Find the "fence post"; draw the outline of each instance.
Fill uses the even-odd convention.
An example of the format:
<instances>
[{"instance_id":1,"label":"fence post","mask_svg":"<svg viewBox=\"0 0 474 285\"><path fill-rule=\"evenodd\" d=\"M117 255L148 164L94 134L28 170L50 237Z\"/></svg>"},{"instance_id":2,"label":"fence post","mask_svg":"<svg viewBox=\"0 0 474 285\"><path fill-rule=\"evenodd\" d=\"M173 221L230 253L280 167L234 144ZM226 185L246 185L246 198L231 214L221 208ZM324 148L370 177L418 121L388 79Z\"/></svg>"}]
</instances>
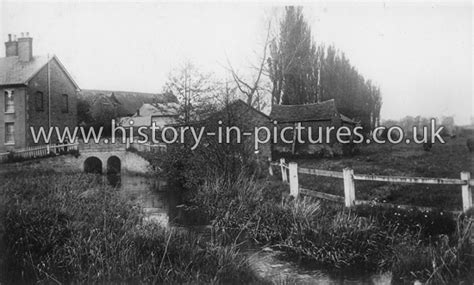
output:
<instances>
[{"instance_id":1,"label":"fence post","mask_svg":"<svg viewBox=\"0 0 474 285\"><path fill-rule=\"evenodd\" d=\"M464 212L468 210L472 205L472 193L470 185L470 172L461 172L461 179L465 181L468 184L462 185L462 196L463 210Z\"/></svg>"},{"instance_id":2,"label":"fence post","mask_svg":"<svg viewBox=\"0 0 474 285\"><path fill-rule=\"evenodd\" d=\"M50 155L50 145L48 144L46 145L47 149L47 155Z\"/></svg>"},{"instance_id":3,"label":"fence post","mask_svg":"<svg viewBox=\"0 0 474 285\"><path fill-rule=\"evenodd\" d=\"M268 169L269 171L269 175L272 176L274 175L272 166L272 162L271 158L268 158L269 167Z\"/></svg>"},{"instance_id":4,"label":"fence post","mask_svg":"<svg viewBox=\"0 0 474 285\"><path fill-rule=\"evenodd\" d=\"M282 181L284 182L288 182L288 179L286 169L284 165L285 165L285 160L286 159L282 158L280 160L281 173L282 177Z\"/></svg>"},{"instance_id":5,"label":"fence post","mask_svg":"<svg viewBox=\"0 0 474 285\"><path fill-rule=\"evenodd\" d=\"M126 150L130 149L130 138L127 137L126 140Z\"/></svg>"},{"instance_id":6,"label":"fence post","mask_svg":"<svg viewBox=\"0 0 474 285\"><path fill-rule=\"evenodd\" d=\"M351 207L355 205L355 186L353 176L353 170L349 168L344 168L343 171L344 186L345 206L347 207Z\"/></svg>"},{"instance_id":7,"label":"fence post","mask_svg":"<svg viewBox=\"0 0 474 285\"><path fill-rule=\"evenodd\" d=\"M290 195L296 198L299 196L299 189L298 172L298 168L297 163L293 162L290 162L289 165L289 173L290 191Z\"/></svg>"}]
</instances>

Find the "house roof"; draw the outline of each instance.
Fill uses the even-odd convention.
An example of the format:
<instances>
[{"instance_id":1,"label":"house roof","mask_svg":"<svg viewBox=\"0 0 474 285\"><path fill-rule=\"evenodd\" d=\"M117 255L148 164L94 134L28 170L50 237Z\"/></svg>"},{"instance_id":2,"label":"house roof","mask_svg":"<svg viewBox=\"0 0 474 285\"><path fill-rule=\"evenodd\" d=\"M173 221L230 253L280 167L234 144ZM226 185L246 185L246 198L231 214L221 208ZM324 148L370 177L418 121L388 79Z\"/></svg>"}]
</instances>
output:
<instances>
[{"instance_id":1,"label":"house roof","mask_svg":"<svg viewBox=\"0 0 474 285\"><path fill-rule=\"evenodd\" d=\"M356 122L342 114L337 111L336 105L334 99L333 99L322 102L310 104L300 105L274 105L270 114L271 119L281 123L291 123L295 122L316 121L325 121L330 120L334 117L339 115L343 122L354 124Z\"/></svg>"},{"instance_id":2,"label":"house roof","mask_svg":"<svg viewBox=\"0 0 474 285\"><path fill-rule=\"evenodd\" d=\"M271 119L280 122L295 122L310 121L329 120L337 114L337 110L333 99L319 103L308 104L302 105L273 105L270 115Z\"/></svg>"},{"instance_id":3,"label":"house roof","mask_svg":"<svg viewBox=\"0 0 474 285\"><path fill-rule=\"evenodd\" d=\"M260 115L270 120L270 117L262 112L251 106L242 100L241 99L237 99L230 102L229 102L227 106L224 106L218 110L210 113L206 115L204 119L200 121L216 121L230 110L236 118L241 117L244 113L248 112L252 112L256 114Z\"/></svg>"},{"instance_id":4,"label":"house roof","mask_svg":"<svg viewBox=\"0 0 474 285\"><path fill-rule=\"evenodd\" d=\"M0 85L23 85L28 83L30 79L34 77L47 63L54 59L65 73L78 90L79 88L76 83L55 55L51 56L34 56L30 61L26 62L20 61L18 56L13 56L0 58Z\"/></svg>"},{"instance_id":5,"label":"house roof","mask_svg":"<svg viewBox=\"0 0 474 285\"><path fill-rule=\"evenodd\" d=\"M119 124L120 125L124 127L128 127L135 126L133 127L147 126L151 126L152 124L151 116L142 116L144 117L139 116L136 116L132 117L124 117L120 119ZM133 120L133 124L131 123Z\"/></svg>"},{"instance_id":6,"label":"house roof","mask_svg":"<svg viewBox=\"0 0 474 285\"><path fill-rule=\"evenodd\" d=\"M139 110L139 114L136 115L139 116L174 116L178 115L179 111L179 107L178 103L170 102L172 103L151 103L153 104L146 103L141 106Z\"/></svg>"},{"instance_id":7,"label":"house roof","mask_svg":"<svg viewBox=\"0 0 474 285\"><path fill-rule=\"evenodd\" d=\"M182 123L168 124L171 126L199 125L209 123L214 124L229 114L228 111L232 114L234 119L238 119L248 112L253 112L253 113L263 117L269 121L270 121L270 117L264 113L251 106L239 98L228 103L227 105L220 108L218 110L212 111L208 113L198 120L186 123Z\"/></svg>"},{"instance_id":8,"label":"house roof","mask_svg":"<svg viewBox=\"0 0 474 285\"><path fill-rule=\"evenodd\" d=\"M105 99L109 102L113 104L117 105L118 112L118 116L122 117L126 116L130 116L134 114L143 104L148 103L148 104L155 103L166 103L177 102L177 98L173 94L167 93L161 93L163 94L155 93L132 92L126 91L98 90L85 89L80 91L79 93L85 101L92 105L100 98Z\"/></svg>"},{"instance_id":9,"label":"house roof","mask_svg":"<svg viewBox=\"0 0 474 285\"><path fill-rule=\"evenodd\" d=\"M120 120L120 125L124 127L129 127L133 126L137 127L142 126L151 126L154 117L171 117L178 116L178 111L179 105L173 102L171 103L155 103L151 104L145 103L139 108L139 112L136 112L133 116L127 117L122 117ZM130 123L133 119L133 124Z\"/></svg>"}]
</instances>

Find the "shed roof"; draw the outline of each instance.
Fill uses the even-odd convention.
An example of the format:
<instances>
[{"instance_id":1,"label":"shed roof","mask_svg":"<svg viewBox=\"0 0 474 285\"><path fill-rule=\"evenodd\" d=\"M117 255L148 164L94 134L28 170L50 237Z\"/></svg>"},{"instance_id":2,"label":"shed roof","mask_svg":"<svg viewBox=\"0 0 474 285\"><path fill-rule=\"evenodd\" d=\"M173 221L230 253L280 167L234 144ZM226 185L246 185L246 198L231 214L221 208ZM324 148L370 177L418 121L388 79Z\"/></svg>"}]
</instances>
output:
<instances>
[{"instance_id":1,"label":"shed roof","mask_svg":"<svg viewBox=\"0 0 474 285\"><path fill-rule=\"evenodd\" d=\"M335 100L331 99L323 102L317 103L308 104L300 105L274 105L270 114L271 119L281 123L291 123L295 122L316 121L327 121L332 119L333 117L338 116L346 123L355 124L356 122L344 115L339 113L336 107Z\"/></svg>"}]
</instances>

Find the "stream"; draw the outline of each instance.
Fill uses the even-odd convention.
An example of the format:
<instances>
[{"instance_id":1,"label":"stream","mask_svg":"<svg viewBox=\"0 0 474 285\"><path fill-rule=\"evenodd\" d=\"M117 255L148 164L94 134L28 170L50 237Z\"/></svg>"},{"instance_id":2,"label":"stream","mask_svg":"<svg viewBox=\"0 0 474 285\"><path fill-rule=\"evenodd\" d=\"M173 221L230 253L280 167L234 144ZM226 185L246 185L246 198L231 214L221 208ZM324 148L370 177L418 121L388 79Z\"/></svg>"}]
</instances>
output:
<instances>
[{"instance_id":1,"label":"stream","mask_svg":"<svg viewBox=\"0 0 474 285\"><path fill-rule=\"evenodd\" d=\"M306 269L294 262L285 260L278 257L281 253L268 248L248 251L244 252L249 258L251 266L259 276L274 283L323 284L391 284L391 273L377 274L364 274L349 272L343 274L339 273L332 273L324 270L316 269ZM119 189L125 197L140 204L144 209L147 221L155 222L167 228L173 227L173 221L178 215L178 211L177 207L180 203L179 189L175 189L168 184L165 180L140 176L136 176L125 174L120 175L107 175L107 183Z\"/></svg>"}]
</instances>

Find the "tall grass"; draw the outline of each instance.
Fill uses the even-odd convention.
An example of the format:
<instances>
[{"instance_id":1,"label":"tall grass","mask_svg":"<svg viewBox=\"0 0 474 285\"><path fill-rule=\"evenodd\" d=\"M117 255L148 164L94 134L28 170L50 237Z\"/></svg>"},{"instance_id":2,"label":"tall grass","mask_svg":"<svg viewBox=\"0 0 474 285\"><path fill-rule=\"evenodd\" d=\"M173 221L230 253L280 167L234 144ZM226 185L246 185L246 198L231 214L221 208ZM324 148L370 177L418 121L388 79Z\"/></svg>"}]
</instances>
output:
<instances>
[{"instance_id":1,"label":"tall grass","mask_svg":"<svg viewBox=\"0 0 474 285\"><path fill-rule=\"evenodd\" d=\"M391 232L377 225L373 220L359 217L348 211L342 211L331 217L327 217L320 216L312 223L295 231L282 243L287 252L293 256L299 257L304 261L311 264L329 268L344 269L354 269L368 271L376 271L387 268L390 264L390 257L392 253L392 248L393 240Z\"/></svg>"},{"instance_id":2,"label":"tall grass","mask_svg":"<svg viewBox=\"0 0 474 285\"><path fill-rule=\"evenodd\" d=\"M266 181L250 179L242 176L236 181L227 181L221 178L215 178L207 180L192 197L191 202L203 209L212 221L214 227L226 241L238 242L244 238L251 239L260 244L270 245L283 250L291 257L306 261L316 265L345 269L352 268L374 271L390 266L393 240L391 232L377 224L375 220L358 216L351 212L328 208L309 198L295 199L285 195L281 195L281 187L275 187Z\"/></svg>"},{"instance_id":3,"label":"tall grass","mask_svg":"<svg viewBox=\"0 0 474 285\"><path fill-rule=\"evenodd\" d=\"M1 214L1 222L4 229L4 265L0 274L2 282L88 283L95 282L138 282L153 283L160 282L173 283L184 282L203 283L250 282L257 280L251 271L245 258L240 255L237 247L231 244L226 246L216 242L207 242L192 234L183 234L165 230L154 224L143 224L141 208L123 199L115 189L102 184L99 176L80 174L60 174L49 172L30 172L26 180L23 173L11 174L4 178L4 182L0 187L0 194L5 199Z\"/></svg>"},{"instance_id":4,"label":"tall grass","mask_svg":"<svg viewBox=\"0 0 474 285\"><path fill-rule=\"evenodd\" d=\"M470 281L471 284L473 280L471 269L473 260L472 255L472 249L469 241L472 228L472 221L461 217L457 220L455 233L450 236L446 235L441 235L438 239L430 241L427 244L423 239L411 234L406 234L400 237L394 252L394 262L392 267L393 277L394 281L400 283L410 283L414 280L418 280L427 284L450 284Z\"/></svg>"},{"instance_id":5,"label":"tall grass","mask_svg":"<svg viewBox=\"0 0 474 285\"><path fill-rule=\"evenodd\" d=\"M210 175L204 171L199 177L199 183L193 183L187 204L196 214L200 211L213 226L222 242L231 244L251 240L258 244L281 249L290 257L314 266L325 267L329 269L367 271L393 271L394 282L411 282L419 280L437 284L466 279L469 266L469 241L465 235L460 235L452 216L448 212L436 211L431 212L407 211L400 209L387 209L367 206L349 210L305 198L295 200L287 195L288 186L263 179L257 179L249 176L249 172L242 171L228 179L229 175ZM195 173L180 172L182 181L196 181ZM204 160L200 162L200 171L214 167ZM178 164L168 163L172 173L175 165L184 166L178 157ZM334 187L334 183L329 183L329 187ZM191 165L190 169L197 170Z\"/></svg>"},{"instance_id":6,"label":"tall grass","mask_svg":"<svg viewBox=\"0 0 474 285\"><path fill-rule=\"evenodd\" d=\"M265 187L265 182L246 178L242 174L236 181L218 177L207 179L201 187L195 192L191 193L190 204L197 208L201 209L212 223L212 225L219 234L223 241L232 242L247 238L249 238L262 243L276 241L285 237L288 231L288 227L291 222L290 215L290 209L282 199L280 193L272 193L273 189Z\"/></svg>"},{"instance_id":7,"label":"tall grass","mask_svg":"<svg viewBox=\"0 0 474 285\"><path fill-rule=\"evenodd\" d=\"M373 272L382 271L393 271L394 281L411 282L417 280L445 284L455 280L465 279L469 268L468 256L470 251L467 225L460 226L455 230L456 223L448 213L436 212L423 213L411 210L391 209L386 210L372 207L363 207L350 210L306 198L294 199L283 193L281 184L241 176L235 181L229 181L220 177L207 178L204 183L191 197L189 202L194 209L202 209L224 242L235 243L250 239L261 245L269 246L283 250L291 258L313 266L322 267L332 270L344 270Z\"/></svg>"}]
</instances>

